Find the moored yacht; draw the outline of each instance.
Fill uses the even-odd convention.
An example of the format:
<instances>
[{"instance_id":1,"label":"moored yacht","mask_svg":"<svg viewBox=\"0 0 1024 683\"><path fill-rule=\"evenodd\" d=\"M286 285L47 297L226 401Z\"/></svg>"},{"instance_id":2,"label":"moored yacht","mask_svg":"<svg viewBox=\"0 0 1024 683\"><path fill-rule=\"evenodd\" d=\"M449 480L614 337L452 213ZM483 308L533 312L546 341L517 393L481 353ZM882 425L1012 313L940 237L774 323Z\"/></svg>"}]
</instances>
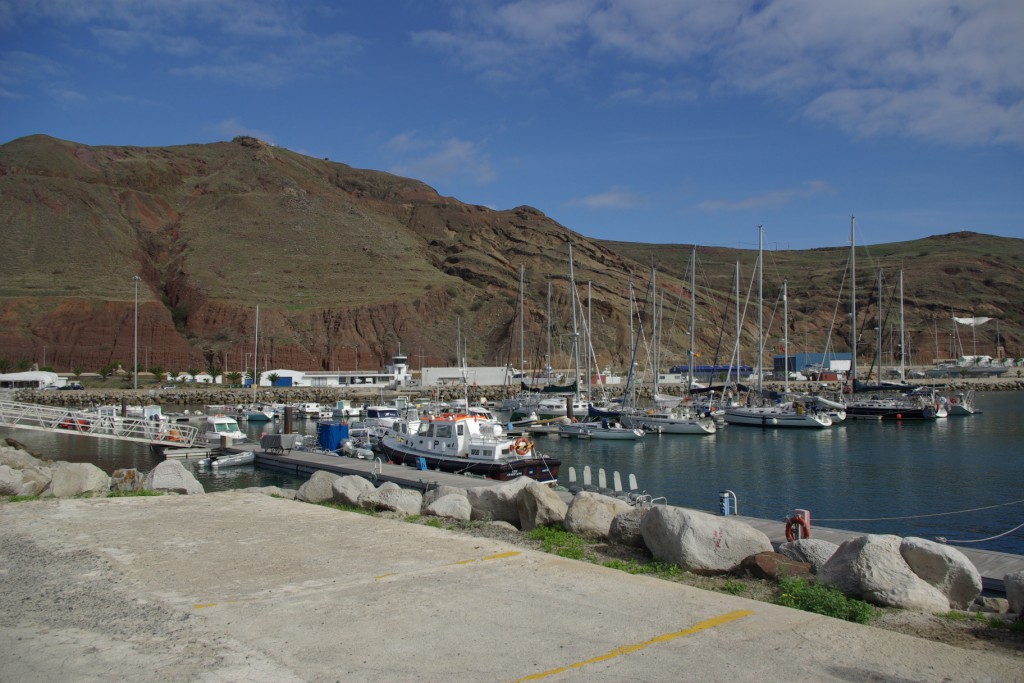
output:
<instances>
[{"instance_id":1,"label":"moored yacht","mask_svg":"<svg viewBox=\"0 0 1024 683\"><path fill-rule=\"evenodd\" d=\"M557 482L560 460L537 453L532 441L525 437L511 438L499 424L466 414L446 414L421 420L415 430L403 428L403 421L399 421L380 441L381 449L392 462L449 472L480 475L499 480L511 480L525 475L549 485Z\"/></svg>"}]
</instances>

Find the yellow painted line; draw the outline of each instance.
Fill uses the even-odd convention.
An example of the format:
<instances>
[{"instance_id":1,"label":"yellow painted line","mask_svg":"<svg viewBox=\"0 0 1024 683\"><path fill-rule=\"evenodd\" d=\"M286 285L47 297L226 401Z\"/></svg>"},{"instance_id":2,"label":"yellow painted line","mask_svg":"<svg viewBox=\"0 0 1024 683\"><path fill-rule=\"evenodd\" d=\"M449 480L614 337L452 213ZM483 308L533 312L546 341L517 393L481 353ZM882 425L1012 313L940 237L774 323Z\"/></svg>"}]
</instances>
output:
<instances>
[{"instance_id":1,"label":"yellow painted line","mask_svg":"<svg viewBox=\"0 0 1024 683\"><path fill-rule=\"evenodd\" d=\"M517 679L514 683L539 680L575 669L579 669L588 665L609 660L644 649L652 645L669 642L676 639L697 633L744 618L753 614L751 610L739 610L703 621L689 628L679 631L660 635L638 644L626 645L587 660Z\"/></svg>"},{"instance_id":2,"label":"yellow painted line","mask_svg":"<svg viewBox=\"0 0 1024 683\"><path fill-rule=\"evenodd\" d=\"M218 605L215 603L209 603L207 604L198 604L194 605L195 610L196 609L201 609L213 607L215 607Z\"/></svg>"},{"instance_id":3,"label":"yellow painted line","mask_svg":"<svg viewBox=\"0 0 1024 683\"><path fill-rule=\"evenodd\" d=\"M510 552L501 553L484 557L482 561L494 560L499 559L504 559L517 556L522 553L518 551L508 551Z\"/></svg>"},{"instance_id":4,"label":"yellow painted line","mask_svg":"<svg viewBox=\"0 0 1024 683\"><path fill-rule=\"evenodd\" d=\"M399 575L397 574L399 573L387 573L382 575L376 576L374 578L375 580L379 580L390 577Z\"/></svg>"}]
</instances>

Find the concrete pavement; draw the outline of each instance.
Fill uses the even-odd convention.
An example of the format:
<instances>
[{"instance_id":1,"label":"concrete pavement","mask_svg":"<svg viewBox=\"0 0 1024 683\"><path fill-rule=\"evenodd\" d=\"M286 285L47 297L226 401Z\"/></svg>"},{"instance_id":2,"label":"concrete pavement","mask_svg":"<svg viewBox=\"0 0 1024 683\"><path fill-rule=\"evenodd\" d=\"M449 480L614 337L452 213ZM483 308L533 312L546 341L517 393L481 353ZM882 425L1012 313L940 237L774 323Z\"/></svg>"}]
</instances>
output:
<instances>
[{"instance_id":1,"label":"concrete pavement","mask_svg":"<svg viewBox=\"0 0 1024 683\"><path fill-rule=\"evenodd\" d=\"M517 680L658 681L938 681L1024 681L1024 661L1007 655L967 651L882 630L622 572L434 528L356 514L255 494L229 492L196 496L55 500L0 505L0 677L4 681L98 680L149 681L513 681Z\"/></svg>"}]
</instances>

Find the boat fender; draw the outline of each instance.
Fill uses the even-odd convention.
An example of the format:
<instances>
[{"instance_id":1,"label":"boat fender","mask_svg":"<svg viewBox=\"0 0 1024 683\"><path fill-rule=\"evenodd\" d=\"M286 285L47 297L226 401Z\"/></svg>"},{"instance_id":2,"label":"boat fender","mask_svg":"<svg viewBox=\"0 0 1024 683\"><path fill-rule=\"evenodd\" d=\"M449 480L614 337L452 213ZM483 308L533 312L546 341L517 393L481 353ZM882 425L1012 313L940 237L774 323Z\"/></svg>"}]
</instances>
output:
<instances>
[{"instance_id":1,"label":"boat fender","mask_svg":"<svg viewBox=\"0 0 1024 683\"><path fill-rule=\"evenodd\" d=\"M792 516L786 520L785 534L787 541L792 542L799 539L811 538L810 527L805 518L798 516Z\"/></svg>"}]
</instances>

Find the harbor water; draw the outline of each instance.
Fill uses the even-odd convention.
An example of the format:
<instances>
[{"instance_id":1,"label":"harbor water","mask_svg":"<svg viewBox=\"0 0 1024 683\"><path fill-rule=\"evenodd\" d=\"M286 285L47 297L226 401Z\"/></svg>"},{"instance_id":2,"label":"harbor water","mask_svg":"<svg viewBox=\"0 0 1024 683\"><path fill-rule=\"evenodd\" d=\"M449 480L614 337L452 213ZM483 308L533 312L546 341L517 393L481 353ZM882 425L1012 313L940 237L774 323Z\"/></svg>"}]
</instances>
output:
<instances>
[{"instance_id":1,"label":"harbor water","mask_svg":"<svg viewBox=\"0 0 1024 683\"><path fill-rule=\"evenodd\" d=\"M1024 528L1005 534L1024 521L1024 392L980 393L975 401L982 412L971 417L951 417L931 422L851 422L823 430L787 430L729 426L712 436L650 435L637 442L576 440L550 436L537 436L538 449L563 460L560 483L567 486L570 466L581 480L584 465L591 468L595 485L599 468L605 470L610 487L614 470L620 472L625 486L629 473L635 474L641 489L672 504L717 512L721 490L735 492L741 515L782 520L798 508L810 510L813 524L848 530L960 541L995 538L963 546L1024 555ZM0 436L17 439L36 452L56 460L93 463L108 472L118 468L152 469L160 460L144 445L41 432L0 429ZM246 466L196 474L207 491L270 485L297 488L305 479ZM272 422L247 426L251 438L276 427ZM296 420L296 431L315 433L316 421Z\"/></svg>"}]
</instances>

